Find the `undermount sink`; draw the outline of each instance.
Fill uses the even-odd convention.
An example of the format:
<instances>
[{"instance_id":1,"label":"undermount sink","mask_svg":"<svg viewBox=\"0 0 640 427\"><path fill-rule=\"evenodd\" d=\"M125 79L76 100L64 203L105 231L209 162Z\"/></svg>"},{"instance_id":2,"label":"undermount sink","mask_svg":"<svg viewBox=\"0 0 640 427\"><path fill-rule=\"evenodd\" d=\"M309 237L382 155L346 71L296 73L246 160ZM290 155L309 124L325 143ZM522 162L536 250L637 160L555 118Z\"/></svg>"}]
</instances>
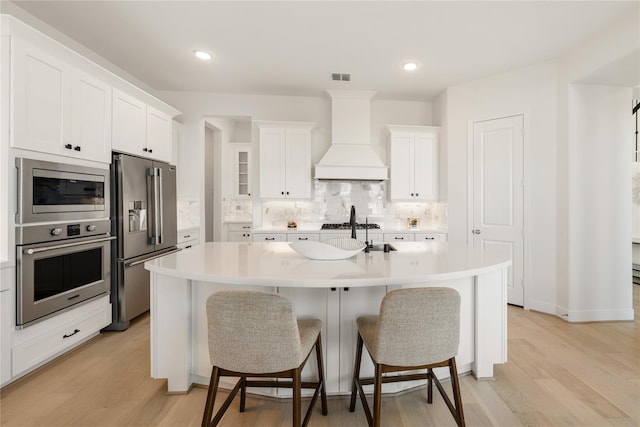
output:
<instances>
[{"instance_id":1,"label":"undermount sink","mask_svg":"<svg viewBox=\"0 0 640 427\"><path fill-rule=\"evenodd\" d=\"M369 251L384 251L384 248L385 244L372 244L374 245L369 245ZM388 246L388 251L397 251L397 250L393 245L389 244L387 244Z\"/></svg>"}]
</instances>

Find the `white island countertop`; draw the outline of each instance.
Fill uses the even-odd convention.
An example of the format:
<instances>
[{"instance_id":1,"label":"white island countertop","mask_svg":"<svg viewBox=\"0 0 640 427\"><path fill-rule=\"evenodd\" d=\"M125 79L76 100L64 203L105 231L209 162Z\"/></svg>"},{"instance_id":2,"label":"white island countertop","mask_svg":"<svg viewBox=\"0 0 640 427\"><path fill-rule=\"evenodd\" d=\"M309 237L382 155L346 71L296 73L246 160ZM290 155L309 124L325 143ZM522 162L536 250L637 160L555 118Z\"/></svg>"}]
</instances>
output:
<instances>
[{"instance_id":1,"label":"white island countertop","mask_svg":"<svg viewBox=\"0 0 640 427\"><path fill-rule=\"evenodd\" d=\"M493 366L507 361L507 291L511 261L506 254L489 250L483 251L447 242L410 242L393 244L398 250L387 253L381 251L361 252L349 259L327 261L311 260L297 253L285 242L257 243L214 242L201 245L145 262L145 266L151 273L151 370L153 378L167 378L168 392L186 392L194 383L207 384L211 369L208 351L206 300L212 293L227 289L258 290L280 293L294 300L297 316L322 319L327 388L328 394L346 394L350 392L353 360L357 335L356 318L361 315L378 313L381 301L385 294L394 289L412 287L452 287L461 294L460 344L456 362L460 373L472 371L477 378L493 378ZM289 389L272 391L270 395L289 398ZM373 365L363 363L363 375L373 375ZM386 388L388 393L403 390Z\"/></svg>"},{"instance_id":2,"label":"white island countertop","mask_svg":"<svg viewBox=\"0 0 640 427\"><path fill-rule=\"evenodd\" d=\"M493 252L485 252L462 245L443 242L409 242L391 244L398 250L387 253L380 251L362 252L349 259L326 261L308 259L294 251L287 242L255 243L216 242L199 245L183 251L149 261L144 265L150 271L168 276L186 279L228 284L305 287L347 287L399 285L435 282L473 276L508 267L512 261L505 255Z\"/></svg>"}]
</instances>

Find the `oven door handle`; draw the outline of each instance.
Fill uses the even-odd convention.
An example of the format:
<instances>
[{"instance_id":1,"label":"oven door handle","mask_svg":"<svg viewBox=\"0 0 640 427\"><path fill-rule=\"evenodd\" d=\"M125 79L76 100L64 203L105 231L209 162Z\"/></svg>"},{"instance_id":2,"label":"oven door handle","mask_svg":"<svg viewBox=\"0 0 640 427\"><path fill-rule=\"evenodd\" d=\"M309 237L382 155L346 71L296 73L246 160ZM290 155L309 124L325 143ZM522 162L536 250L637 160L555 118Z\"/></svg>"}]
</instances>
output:
<instances>
[{"instance_id":1,"label":"oven door handle","mask_svg":"<svg viewBox=\"0 0 640 427\"><path fill-rule=\"evenodd\" d=\"M146 258L142 260L140 260L126 264L126 267L132 267L146 262L166 255L175 253L180 251L183 249L178 248L171 251L164 252L164 253Z\"/></svg>"},{"instance_id":2,"label":"oven door handle","mask_svg":"<svg viewBox=\"0 0 640 427\"><path fill-rule=\"evenodd\" d=\"M25 249L24 252L29 255L42 252L65 248L96 243L107 241L115 240L117 236L108 237L86 241L69 243L51 246L40 247L36 248Z\"/></svg>"}]
</instances>

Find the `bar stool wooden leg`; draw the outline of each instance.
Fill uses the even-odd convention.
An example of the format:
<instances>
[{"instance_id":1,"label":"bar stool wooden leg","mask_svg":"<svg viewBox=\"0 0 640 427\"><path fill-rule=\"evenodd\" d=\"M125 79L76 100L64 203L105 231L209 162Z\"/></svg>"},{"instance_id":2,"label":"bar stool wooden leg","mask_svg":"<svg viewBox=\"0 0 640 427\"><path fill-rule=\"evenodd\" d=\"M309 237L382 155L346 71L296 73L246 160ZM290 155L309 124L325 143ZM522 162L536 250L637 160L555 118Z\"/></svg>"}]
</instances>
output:
<instances>
[{"instance_id":1,"label":"bar stool wooden leg","mask_svg":"<svg viewBox=\"0 0 640 427\"><path fill-rule=\"evenodd\" d=\"M325 417L328 412L328 408L326 391L325 380L323 364L321 337L319 333L315 346L316 346L316 355L318 370L318 376L321 383L321 391L320 389L321 397L322 413Z\"/></svg>"},{"instance_id":2,"label":"bar stool wooden leg","mask_svg":"<svg viewBox=\"0 0 640 427\"><path fill-rule=\"evenodd\" d=\"M241 377L241 385L240 406L240 412L244 412L245 410L246 396L246 377Z\"/></svg>"},{"instance_id":3,"label":"bar stool wooden leg","mask_svg":"<svg viewBox=\"0 0 640 427\"><path fill-rule=\"evenodd\" d=\"M297 427L301 426L301 368L296 368L293 373L293 426Z\"/></svg>"},{"instance_id":4,"label":"bar stool wooden leg","mask_svg":"<svg viewBox=\"0 0 640 427\"><path fill-rule=\"evenodd\" d=\"M462 403L461 398L460 387L455 358L451 358L449 366L452 387L454 396L454 400L456 409L456 420L459 427L464 427L465 423Z\"/></svg>"},{"instance_id":5,"label":"bar stool wooden leg","mask_svg":"<svg viewBox=\"0 0 640 427\"><path fill-rule=\"evenodd\" d=\"M433 401L433 371L430 367L428 370L428 378L427 391L428 395L427 397L427 401L430 405Z\"/></svg>"},{"instance_id":6,"label":"bar stool wooden leg","mask_svg":"<svg viewBox=\"0 0 640 427\"><path fill-rule=\"evenodd\" d=\"M219 378L219 373L218 368L214 366L212 369L212 372L207 397L204 414L203 413L202 427L209 427L211 423L212 415L218 386Z\"/></svg>"},{"instance_id":7,"label":"bar stool wooden leg","mask_svg":"<svg viewBox=\"0 0 640 427\"><path fill-rule=\"evenodd\" d=\"M382 377L382 368L380 364L376 364L375 367L374 397L373 406L373 427L380 427L381 423L380 417L381 411L381 399Z\"/></svg>"},{"instance_id":8,"label":"bar stool wooden leg","mask_svg":"<svg viewBox=\"0 0 640 427\"><path fill-rule=\"evenodd\" d=\"M352 387L351 400L349 409L351 413L355 411L357 388L357 380L359 377L361 362L363 346L363 340L359 332L358 334L357 345L356 351L355 364L353 376Z\"/></svg>"}]
</instances>

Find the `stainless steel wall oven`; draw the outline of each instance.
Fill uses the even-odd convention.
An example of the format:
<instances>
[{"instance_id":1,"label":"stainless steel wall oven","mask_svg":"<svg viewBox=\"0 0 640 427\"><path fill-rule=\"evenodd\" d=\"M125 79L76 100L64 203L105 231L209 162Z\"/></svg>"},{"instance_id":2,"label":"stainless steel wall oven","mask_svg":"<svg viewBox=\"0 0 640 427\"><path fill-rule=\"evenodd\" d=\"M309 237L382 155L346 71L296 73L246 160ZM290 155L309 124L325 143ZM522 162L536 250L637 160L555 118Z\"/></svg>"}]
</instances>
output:
<instances>
[{"instance_id":1,"label":"stainless steel wall oven","mask_svg":"<svg viewBox=\"0 0 640 427\"><path fill-rule=\"evenodd\" d=\"M16 267L17 298L16 323L18 327L23 328L77 305L110 294L111 278L111 241L115 239L111 234L111 222L109 218L109 171L26 159L17 159L16 163L19 173L19 202L16 217Z\"/></svg>"}]
</instances>

